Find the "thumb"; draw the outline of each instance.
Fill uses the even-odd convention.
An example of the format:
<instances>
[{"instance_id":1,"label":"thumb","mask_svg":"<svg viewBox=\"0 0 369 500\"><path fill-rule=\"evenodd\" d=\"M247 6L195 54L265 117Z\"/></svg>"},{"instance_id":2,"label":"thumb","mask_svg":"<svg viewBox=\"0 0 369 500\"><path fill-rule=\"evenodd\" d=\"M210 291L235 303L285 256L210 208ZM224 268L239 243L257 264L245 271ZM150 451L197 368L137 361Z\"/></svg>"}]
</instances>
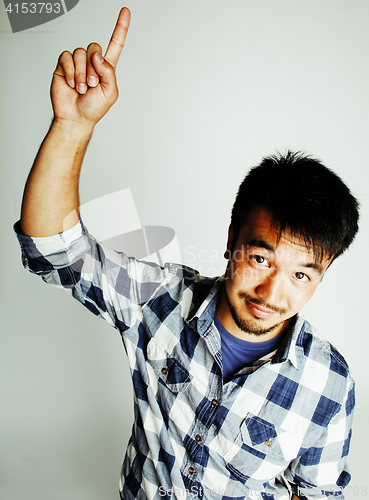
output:
<instances>
[{"instance_id":1,"label":"thumb","mask_svg":"<svg viewBox=\"0 0 369 500\"><path fill-rule=\"evenodd\" d=\"M109 97L116 99L118 94L116 80L115 71L112 65L108 61L104 59L101 53L95 52L92 57L92 63L96 72L100 79L100 84L104 89L104 93Z\"/></svg>"}]
</instances>

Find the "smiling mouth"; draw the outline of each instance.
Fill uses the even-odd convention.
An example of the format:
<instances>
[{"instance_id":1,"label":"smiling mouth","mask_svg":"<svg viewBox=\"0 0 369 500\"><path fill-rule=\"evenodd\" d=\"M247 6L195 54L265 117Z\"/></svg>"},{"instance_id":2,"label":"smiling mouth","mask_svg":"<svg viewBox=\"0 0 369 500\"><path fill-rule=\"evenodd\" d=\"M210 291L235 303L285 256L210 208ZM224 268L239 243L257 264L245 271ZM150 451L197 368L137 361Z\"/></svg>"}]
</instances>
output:
<instances>
[{"instance_id":1,"label":"smiling mouth","mask_svg":"<svg viewBox=\"0 0 369 500\"><path fill-rule=\"evenodd\" d=\"M280 313L278 314L283 315L287 312L283 309L281 309L263 302L262 300L259 301L251 296L243 292L239 293L239 298L244 299L247 307L251 314L257 318L261 319L265 319L270 317L276 313Z\"/></svg>"},{"instance_id":2,"label":"smiling mouth","mask_svg":"<svg viewBox=\"0 0 369 500\"><path fill-rule=\"evenodd\" d=\"M249 310L255 317L262 319L268 318L276 313L276 311L262 308L253 304L247 300L246 299L246 303Z\"/></svg>"}]
</instances>

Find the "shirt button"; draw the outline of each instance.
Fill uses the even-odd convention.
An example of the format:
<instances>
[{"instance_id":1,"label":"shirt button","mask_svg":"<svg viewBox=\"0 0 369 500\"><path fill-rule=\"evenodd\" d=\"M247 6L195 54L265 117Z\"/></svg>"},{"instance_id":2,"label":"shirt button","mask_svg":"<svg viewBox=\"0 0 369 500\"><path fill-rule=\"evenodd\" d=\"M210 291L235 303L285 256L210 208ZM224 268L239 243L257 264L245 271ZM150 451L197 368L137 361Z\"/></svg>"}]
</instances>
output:
<instances>
[{"instance_id":1,"label":"shirt button","mask_svg":"<svg viewBox=\"0 0 369 500\"><path fill-rule=\"evenodd\" d=\"M212 398L211 404L214 408L215 407L219 405L219 404L218 400L214 398L213 400Z\"/></svg>"},{"instance_id":2,"label":"shirt button","mask_svg":"<svg viewBox=\"0 0 369 500\"><path fill-rule=\"evenodd\" d=\"M188 471L190 474L194 474L195 472L195 471L194 467L190 466L188 470Z\"/></svg>"},{"instance_id":3,"label":"shirt button","mask_svg":"<svg viewBox=\"0 0 369 500\"><path fill-rule=\"evenodd\" d=\"M271 445L271 440L267 440L264 442L265 446L270 447Z\"/></svg>"},{"instance_id":4,"label":"shirt button","mask_svg":"<svg viewBox=\"0 0 369 500\"><path fill-rule=\"evenodd\" d=\"M167 373L167 369L168 368L164 367L161 369L161 373L164 375L168 374Z\"/></svg>"},{"instance_id":5,"label":"shirt button","mask_svg":"<svg viewBox=\"0 0 369 500\"><path fill-rule=\"evenodd\" d=\"M198 442L200 442L202 438L201 439L201 435L197 434L195 437L195 440Z\"/></svg>"}]
</instances>

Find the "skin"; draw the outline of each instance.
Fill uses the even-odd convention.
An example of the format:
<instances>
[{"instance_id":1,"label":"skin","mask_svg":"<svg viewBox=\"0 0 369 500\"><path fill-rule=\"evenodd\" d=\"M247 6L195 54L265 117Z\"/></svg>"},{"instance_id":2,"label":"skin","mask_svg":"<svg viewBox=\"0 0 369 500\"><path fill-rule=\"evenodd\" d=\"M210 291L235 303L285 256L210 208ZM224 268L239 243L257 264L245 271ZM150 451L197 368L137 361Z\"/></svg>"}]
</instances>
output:
<instances>
[{"instance_id":1,"label":"skin","mask_svg":"<svg viewBox=\"0 0 369 500\"><path fill-rule=\"evenodd\" d=\"M226 272L224 284L217 308L217 316L228 332L237 337L252 342L262 342L274 337L289 325L292 319L311 298L331 261L323 256L322 261L317 261L312 250L307 248L303 240L293 238L285 231L278 242L278 228L272 228L272 215L264 209L259 209L250 216L249 220L242 228L232 253L233 241L233 228L230 226L225 258L230 258Z\"/></svg>"},{"instance_id":2,"label":"skin","mask_svg":"<svg viewBox=\"0 0 369 500\"><path fill-rule=\"evenodd\" d=\"M25 234L35 237L51 236L67 230L75 225L79 219L79 200L78 189L80 172L84 155L95 125L103 117L118 98L118 92L115 71L127 34L130 21L130 11L126 8L122 8L105 55L102 58L102 47L96 43L90 43L87 49L78 48L72 53L65 51L60 55L51 85L51 96L54 114L53 122L40 148L28 178L23 197L21 215L21 228ZM248 322L255 320L245 306L245 302L237 298L237 292L247 288L255 296L265 296L266 302L281 305L285 302L270 292L266 293L267 287L271 290L274 286L265 286L265 291L256 286L255 279L246 286L244 280L230 275L226 283L226 289L231 299L240 310L240 316ZM231 333L244 339L245 335L255 339L255 335L247 334L235 327L224 292L218 306L218 315L223 324ZM228 251L232 242L232 228L229 229ZM242 264L236 263L237 267L247 270L246 262ZM279 318L276 314L273 320L268 320L269 325ZM240 236L238 247L247 235ZM279 326L273 330L273 334L277 334ZM246 272L244 277L250 279L250 275ZM294 494L292 500L299 499ZM264 274L257 271L258 276ZM283 322L289 321L283 317Z\"/></svg>"},{"instance_id":3,"label":"skin","mask_svg":"<svg viewBox=\"0 0 369 500\"><path fill-rule=\"evenodd\" d=\"M103 117L118 98L118 92L115 71L126 37L130 21L130 11L124 7L120 13L104 58L102 55L102 47L96 43L91 43L86 49L78 48L72 53L65 51L60 55L53 77L51 87L51 97L54 114L52 125L39 150L27 181L23 197L21 216L21 228L24 233L34 237L55 235L72 227L79 221L79 200L78 189L80 172L84 155L95 125Z\"/></svg>"}]
</instances>

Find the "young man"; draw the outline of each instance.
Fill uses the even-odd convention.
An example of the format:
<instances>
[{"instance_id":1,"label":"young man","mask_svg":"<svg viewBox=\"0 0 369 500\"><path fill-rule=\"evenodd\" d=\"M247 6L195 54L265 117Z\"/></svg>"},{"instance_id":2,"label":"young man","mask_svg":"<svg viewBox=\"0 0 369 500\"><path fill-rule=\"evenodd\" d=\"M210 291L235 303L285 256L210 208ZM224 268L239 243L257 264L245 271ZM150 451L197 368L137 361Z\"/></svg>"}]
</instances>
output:
<instances>
[{"instance_id":1,"label":"young man","mask_svg":"<svg viewBox=\"0 0 369 500\"><path fill-rule=\"evenodd\" d=\"M293 153L264 159L260 166L252 169L241 185L233 208L226 254L228 264L224 277L204 278L191 268L169 263L163 267L138 261L103 247L91 237L79 219L78 202L78 180L83 157L94 126L117 99L115 68L126 37L130 14L123 8L105 57L97 44L61 55L54 75L51 92L55 118L38 154L26 185L20 222L15 226L22 249L24 265L49 283L60 285L71 291L75 298L120 331L129 360L134 387L135 423L122 470L121 499L157 499L165 497L212 498L249 498L260 492L263 498L318 498L341 494L350 477L345 465L350 440L355 385L343 357L308 324L298 313L311 297L329 265L349 246L357 231L357 203L341 179L316 160Z\"/></svg>"}]
</instances>

